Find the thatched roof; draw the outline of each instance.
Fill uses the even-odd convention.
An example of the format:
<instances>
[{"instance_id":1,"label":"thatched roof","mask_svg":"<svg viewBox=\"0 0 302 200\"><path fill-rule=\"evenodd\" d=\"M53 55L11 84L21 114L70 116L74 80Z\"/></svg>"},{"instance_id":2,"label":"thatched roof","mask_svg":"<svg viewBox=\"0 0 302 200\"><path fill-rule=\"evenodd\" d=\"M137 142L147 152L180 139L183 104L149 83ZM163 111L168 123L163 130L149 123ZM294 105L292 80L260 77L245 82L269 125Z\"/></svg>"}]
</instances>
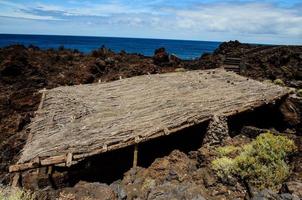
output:
<instances>
[{"instance_id":1,"label":"thatched roof","mask_svg":"<svg viewBox=\"0 0 302 200\"><path fill-rule=\"evenodd\" d=\"M25 163L32 162L39 157L39 165L64 163L68 160L76 160L131 145L176 132L187 127L209 120L214 115L231 115L251 109L276 100L287 94L288 90L270 83L264 83L249 79L221 69L216 70L196 71L139 76L106 83L99 83L88 85L83 85L60 87L46 91L42 107L30 124L30 135L23 150L19 163Z\"/></svg>"}]
</instances>

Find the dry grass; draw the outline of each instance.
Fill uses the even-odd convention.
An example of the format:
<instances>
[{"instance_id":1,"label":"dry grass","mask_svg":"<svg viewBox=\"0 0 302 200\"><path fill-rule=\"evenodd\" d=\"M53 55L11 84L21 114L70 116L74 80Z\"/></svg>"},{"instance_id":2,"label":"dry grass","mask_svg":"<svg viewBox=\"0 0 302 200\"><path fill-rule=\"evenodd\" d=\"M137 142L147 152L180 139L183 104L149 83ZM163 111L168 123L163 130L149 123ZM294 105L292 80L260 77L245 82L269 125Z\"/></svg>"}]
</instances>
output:
<instances>
[{"instance_id":1,"label":"dry grass","mask_svg":"<svg viewBox=\"0 0 302 200\"><path fill-rule=\"evenodd\" d=\"M36 198L35 194L30 191L24 190L24 189L9 187L0 187L0 200L35 200Z\"/></svg>"}]
</instances>

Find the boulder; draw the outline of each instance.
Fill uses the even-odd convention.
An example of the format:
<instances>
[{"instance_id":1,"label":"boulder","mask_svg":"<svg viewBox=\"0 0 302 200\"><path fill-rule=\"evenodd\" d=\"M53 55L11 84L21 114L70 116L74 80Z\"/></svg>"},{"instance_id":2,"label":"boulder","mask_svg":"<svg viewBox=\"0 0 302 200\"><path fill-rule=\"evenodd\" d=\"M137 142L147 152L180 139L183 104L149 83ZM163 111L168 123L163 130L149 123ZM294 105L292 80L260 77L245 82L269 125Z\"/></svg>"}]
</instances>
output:
<instances>
[{"instance_id":1,"label":"boulder","mask_svg":"<svg viewBox=\"0 0 302 200\"><path fill-rule=\"evenodd\" d=\"M162 64L169 63L169 54L166 52L165 48L161 47L163 48L156 49L154 53L153 60L154 64L160 65Z\"/></svg>"},{"instance_id":2,"label":"boulder","mask_svg":"<svg viewBox=\"0 0 302 200\"><path fill-rule=\"evenodd\" d=\"M149 194L147 199L150 200L164 200L169 199L180 200L184 199L199 200L204 200L206 199L203 194L204 192L202 188L196 185L191 184L185 185L187 184L181 184L165 183L163 184L158 186L152 190Z\"/></svg>"},{"instance_id":3,"label":"boulder","mask_svg":"<svg viewBox=\"0 0 302 200\"><path fill-rule=\"evenodd\" d=\"M99 183L90 183L82 181L78 182L74 187L70 188L65 188L61 190L60 194L60 198L62 199L66 198L67 200L68 198L76 200L84 200L88 199L93 200L117 200L116 194L114 192L108 185Z\"/></svg>"},{"instance_id":4,"label":"boulder","mask_svg":"<svg viewBox=\"0 0 302 200\"><path fill-rule=\"evenodd\" d=\"M250 200L299 200L299 198L295 195L294 195L287 193L278 194L269 189L265 189L255 194L253 198Z\"/></svg>"},{"instance_id":5,"label":"boulder","mask_svg":"<svg viewBox=\"0 0 302 200\"><path fill-rule=\"evenodd\" d=\"M292 182L287 182L286 181L285 186L288 192L297 196L301 199L302 199L302 183L300 182L294 181L290 181Z\"/></svg>"},{"instance_id":6,"label":"boulder","mask_svg":"<svg viewBox=\"0 0 302 200\"><path fill-rule=\"evenodd\" d=\"M171 54L169 57L169 62L175 63L178 64L181 62L181 59L176 56L177 55Z\"/></svg>"},{"instance_id":7,"label":"boulder","mask_svg":"<svg viewBox=\"0 0 302 200\"><path fill-rule=\"evenodd\" d=\"M301 108L302 104L302 98L298 97L295 95L290 95L280 106L280 110L283 116L285 122L287 122L290 126L295 127L299 126L301 123L301 116L302 112Z\"/></svg>"}]
</instances>

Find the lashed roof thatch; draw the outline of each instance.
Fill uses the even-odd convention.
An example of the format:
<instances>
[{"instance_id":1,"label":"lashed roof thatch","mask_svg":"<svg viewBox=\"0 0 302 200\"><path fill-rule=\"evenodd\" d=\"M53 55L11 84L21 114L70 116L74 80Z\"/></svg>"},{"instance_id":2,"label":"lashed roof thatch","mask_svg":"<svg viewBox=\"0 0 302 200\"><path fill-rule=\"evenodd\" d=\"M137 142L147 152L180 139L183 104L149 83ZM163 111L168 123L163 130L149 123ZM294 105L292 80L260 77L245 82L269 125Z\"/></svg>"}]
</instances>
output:
<instances>
[{"instance_id":1,"label":"lashed roof thatch","mask_svg":"<svg viewBox=\"0 0 302 200\"><path fill-rule=\"evenodd\" d=\"M169 134L201 122L208 120L214 115L232 115L273 101L287 94L289 90L272 84L255 81L221 69L215 70L195 71L139 76L106 83L60 87L46 91L43 106L29 125L30 135L23 150L19 163L28 163L39 157L42 165L63 163L71 159L76 160L123 147Z\"/></svg>"}]
</instances>

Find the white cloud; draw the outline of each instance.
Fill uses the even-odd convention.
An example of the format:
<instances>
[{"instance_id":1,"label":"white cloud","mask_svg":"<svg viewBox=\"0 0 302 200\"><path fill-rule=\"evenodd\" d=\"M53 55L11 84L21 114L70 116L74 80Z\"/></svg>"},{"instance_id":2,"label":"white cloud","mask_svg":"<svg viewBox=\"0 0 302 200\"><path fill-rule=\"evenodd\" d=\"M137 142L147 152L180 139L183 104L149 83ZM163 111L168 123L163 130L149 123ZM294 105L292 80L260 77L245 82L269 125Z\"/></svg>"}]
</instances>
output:
<instances>
[{"instance_id":1,"label":"white cloud","mask_svg":"<svg viewBox=\"0 0 302 200\"><path fill-rule=\"evenodd\" d=\"M151 9L147 7L142 7L141 5L135 6L127 5L127 4L116 1L109 2L105 3L92 3L84 1L82 2L78 2L74 3L68 7L64 7L55 5L38 3L32 6L33 9L38 9L42 11L47 11L60 12L64 14L66 16L86 16L84 17L91 16L109 16L117 14L131 14L152 13L157 13Z\"/></svg>"},{"instance_id":2,"label":"white cloud","mask_svg":"<svg viewBox=\"0 0 302 200\"><path fill-rule=\"evenodd\" d=\"M302 36L302 15L295 10L284 8L280 8L276 7L271 4L255 3L247 3L245 4L213 4L205 5L189 10L171 10L177 17L177 24L179 27L216 32L224 32L246 34L266 34L279 35Z\"/></svg>"},{"instance_id":3,"label":"white cloud","mask_svg":"<svg viewBox=\"0 0 302 200\"><path fill-rule=\"evenodd\" d=\"M0 10L0 16L5 17L21 18L25 19L42 20L60 20L55 17L50 15L40 15L27 12L25 11L31 8L26 5L19 3L9 2L11 1L0 0L0 6L2 7Z\"/></svg>"},{"instance_id":4,"label":"white cloud","mask_svg":"<svg viewBox=\"0 0 302 200\"><path fill-rule=\"evenodd\" d=\"M0 16L5 17L20 18L36 20L60 20L56 18L51 16L42 16L31 14L25 12L21 12L11 11L7 13L5 12L1 13Z\"/></svg>"}]
</instances>

